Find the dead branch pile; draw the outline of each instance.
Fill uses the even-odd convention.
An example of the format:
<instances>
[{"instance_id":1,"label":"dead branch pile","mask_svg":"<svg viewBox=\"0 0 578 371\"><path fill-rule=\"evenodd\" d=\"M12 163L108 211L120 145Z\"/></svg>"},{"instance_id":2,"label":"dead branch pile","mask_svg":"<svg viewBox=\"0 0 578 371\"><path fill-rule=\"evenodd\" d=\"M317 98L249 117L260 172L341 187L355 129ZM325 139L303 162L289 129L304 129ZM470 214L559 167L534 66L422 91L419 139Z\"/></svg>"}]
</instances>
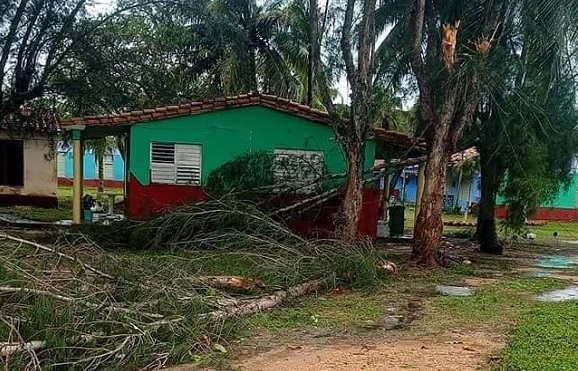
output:
<instances>
[{"instance_id":1,"label":"dead branch pile","mask_svg":"<svg viewBox=\"0 0 578 371\"><path fill-rule=\"evenodd\" d=\"M125 250L115 253L104 251L84 234L63 234L54 244L46 245L0 233L0 358L5 362L7 370L74 369L88 370L106 367L117 369L156 369L168 364L190 361L198 355L211 350L215 343L226 341L222 334L231 334L239 316L258 312L303 295L344 282L362 285L374 282L381 273L379 256L366 244L350 245L333 240L311 242L302 239L268 217L246 205L209 204L209 207L191 206L177 209L159 218L139 225L129 232L133 243L138 240L149 251L136 253Z\"/></svg>"},{"instance_id":2,"label":"dead branch pile","mask_svg":"<svg viewBox=\"0 0 578 371\"><path fill-rule=\"evenodd\" d=\"M202 259L211 261L214 256L234 256L237 261L242 261L257 271L260 279L278 287L285 287L302 283L306 281L333 276L339 280L355 281L362 285L370 284L375 281L377 273L374 266L379 265L379 258L371 245L362 241L354 245L336 239L316 240L303 239L285 226L251 204L229 200L225 202L216 200L196 205L187 205L175 208L157 218L140 224L134 227L131 233L131 244L136 248L155 250L181 250L204 251ZM243 270L227 273L243 275Z\"/></svg>"}]
</instances>

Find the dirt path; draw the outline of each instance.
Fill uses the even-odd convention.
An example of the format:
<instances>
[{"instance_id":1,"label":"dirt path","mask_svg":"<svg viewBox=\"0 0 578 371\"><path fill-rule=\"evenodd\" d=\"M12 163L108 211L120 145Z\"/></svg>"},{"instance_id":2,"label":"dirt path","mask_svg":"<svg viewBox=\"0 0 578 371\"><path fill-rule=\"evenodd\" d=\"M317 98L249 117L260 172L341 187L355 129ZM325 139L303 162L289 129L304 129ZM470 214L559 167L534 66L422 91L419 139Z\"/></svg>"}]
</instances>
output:
<instances>
[{"instance_id":1,"label":"dirt path","mask_svg":"<svg viewBox=\"0 0 578 371\"><path fill-rule=\"evenodd\" d=\"M356 345L344 343L339 343L331 345L290 345L253 356L236 363L239 368L244 371L307 371L386 370L391 371L412 369L426 371L457 371L476 370L482 365L487 363L488 357L502 345L501 340L480 332L471 334L433 337L399 340L363 345Z\"/></svg>"},{"instance_id":2,"label":"dirt path","mask_svg":"<svg viewBox=\"0 0 578 371\"><path fill-rule=\"evenodd\" d=\"M420 337L405 339L382 339L379 343L377 339L368 344L355 344L342 338L329 344L323 343L297 342L276 346L267 351L241 355L233 364L238 371L354 371L360 370L369 371L399 371L411 369L423 371L462 371L479 370L487 364L488 360L503 344L504 338L486 333L469 333L465 334L450 334L446 336ZM167 371L191 371L200 369L192 365L184 365L168 369Z\"/></svg>"}]
</instances>

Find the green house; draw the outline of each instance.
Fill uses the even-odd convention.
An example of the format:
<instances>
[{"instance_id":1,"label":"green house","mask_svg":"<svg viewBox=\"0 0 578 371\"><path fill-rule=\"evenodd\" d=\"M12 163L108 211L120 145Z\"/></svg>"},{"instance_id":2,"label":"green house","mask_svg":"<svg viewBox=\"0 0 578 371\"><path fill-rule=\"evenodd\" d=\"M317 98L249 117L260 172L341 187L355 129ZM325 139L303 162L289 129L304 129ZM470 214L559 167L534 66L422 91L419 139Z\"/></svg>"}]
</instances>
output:
<instances>
[{"instance_id":1,"label":"green house","mask_svg":"<svg viewBox=\"0 0 578 371\"><path fill-rule=\"evenodd\" d=\"M78 141L123 133L128 137L126 159L127 205L125 212L129 218L145 218L168 206L203 200L207 197L203 189L211 172L229 161L249 152L271 152L276 157L296 157L312 159L327 172L333 174L344 173L346 169L345 154L337 139L327 113L274 96L257 94L223 98L111 115L79 117L60 122L63 129L73 130L74 138ZM372 169L375 159L376 143L405 147L413 145L412 138L383 130L376 130L366 146L365 168ZM379 191L369 187L364 193L364 217L370 218L371 230L376 229ZM309 176L296 171L289 175L297 178Z\"/></svg>"}]
</instances>

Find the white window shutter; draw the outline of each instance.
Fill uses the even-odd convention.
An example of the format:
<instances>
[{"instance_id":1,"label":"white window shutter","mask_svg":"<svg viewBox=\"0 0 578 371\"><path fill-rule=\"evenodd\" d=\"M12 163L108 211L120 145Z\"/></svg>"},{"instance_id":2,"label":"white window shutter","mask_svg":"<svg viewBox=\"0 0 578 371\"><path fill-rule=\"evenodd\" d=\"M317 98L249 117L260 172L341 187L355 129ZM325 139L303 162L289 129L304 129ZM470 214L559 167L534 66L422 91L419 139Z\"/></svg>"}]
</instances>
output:
<instances>
[{"instance_id":1,"label":"white window shutter","mask_svg":"<svg viewBox=\"0 0 578 371\"><path fill-rule=\"evenodd\" d=\"M175 147L176 175L176 184L182 184L201 185L202 150L202 146L198 145L180 144L176 144Z\"/></svg>"},{"instance_id":2,"label":"white window shutter","mask_svg":"<svg viewBox=\"0 0 578 371\"><path fill-rule=\"evenodd\" d=\"M176 170L174 158L175 158L175 145L171 143L157 143L153 142L151 145L151 183L170 184L175 184L176 180Z\"/></svg>"},{"instance_id":3,"label":"white window shutter","mask_svg":"<svg viewBox=\"0 0 578 371\"><path fill-rule=\"evenodd\" d=\"M58 152L57 157L57 171L58 177L64 177L66 176L65 159L66 153Z\"/></svg>"}]
</instances>

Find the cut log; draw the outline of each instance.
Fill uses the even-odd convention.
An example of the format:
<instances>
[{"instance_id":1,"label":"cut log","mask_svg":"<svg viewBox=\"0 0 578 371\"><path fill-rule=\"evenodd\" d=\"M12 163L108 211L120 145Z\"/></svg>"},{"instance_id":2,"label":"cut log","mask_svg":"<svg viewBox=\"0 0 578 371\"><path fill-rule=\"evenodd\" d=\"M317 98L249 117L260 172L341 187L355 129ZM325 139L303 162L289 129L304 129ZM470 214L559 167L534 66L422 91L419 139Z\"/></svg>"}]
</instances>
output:
<instances>
[{"instance_id":1,"label":"cut log","mask_svg":"<svg viewBox=\"0 0 578 371\"><path fill-rule=\"evenodd\" d=\"M193 277L187 278L187 280L207 286L217 288L238 288L248 290L253 290L257 288L262 289L266 287L266 286L262 281L254 279L247 278L240 276L202 276L200 277Z\"/></svg>"},{"instance_id":2,"label":"cut log","mask_svg":"<svg viewBox=\"0 0 578 371\"><path fill-rule=\"evenodd\" d=\"M223 320L235 317L256 313L263 310L272 308L280 304L289 299L303 296L319 290L327 285L329 279L318 279L295 286L291 287L287 290L281 290L266 296L244 302L240 302L236 305L227 306L226 308L211 312L202 316L217 320Z\"/></svg>"}]
</instances>

